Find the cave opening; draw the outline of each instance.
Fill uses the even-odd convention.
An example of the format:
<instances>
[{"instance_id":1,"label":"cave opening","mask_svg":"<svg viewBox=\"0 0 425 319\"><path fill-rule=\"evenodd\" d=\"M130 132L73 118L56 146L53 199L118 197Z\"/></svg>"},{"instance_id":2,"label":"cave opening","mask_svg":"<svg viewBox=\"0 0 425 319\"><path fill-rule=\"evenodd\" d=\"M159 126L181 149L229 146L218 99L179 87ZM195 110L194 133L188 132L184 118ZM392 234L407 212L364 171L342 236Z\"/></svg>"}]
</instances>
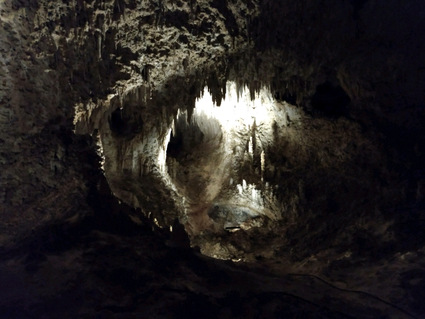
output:
<instances>
[{"instance_id":1,"label":"cave opening","mask_svg":"<svg viewBox=\"0 0 425 319\"><path fill-rule=\"evenodd\" d=\"M325 116L332 118L348 115L348 107L351 101L350 97L347 94L342 87L338 85L333 85L331 82L327 81L323 83L316 86L316 90L311 100L311 105L313 113L314 114Z\"/></svg>"},{"instance_id":2,"label":"cave opening","mask_svg":"<svg viewBox=\"0 0 425 319\"><path fill-rule=\"evenodd\" d=\"M196 100L195 108L190 118L187 111L178 111L173 121L166 152L166 174L185 203L186 230L193 239L212 235L223 235L262 226L265 221L278 219L272 183L267 177L268 165L267 153L276 138L273 128L277 126L282 127L288 124L290 110L288 104L276 101L267 87L260 90L253 96L247 88L238 86L233 81L226 84L226 95L219 106L215 103L209 89L205 87L200 97ZM223 250L217 246L202 249L204 254L221 259L230 259L228 253L218 253Z\"/></svg>"}]
</instances>

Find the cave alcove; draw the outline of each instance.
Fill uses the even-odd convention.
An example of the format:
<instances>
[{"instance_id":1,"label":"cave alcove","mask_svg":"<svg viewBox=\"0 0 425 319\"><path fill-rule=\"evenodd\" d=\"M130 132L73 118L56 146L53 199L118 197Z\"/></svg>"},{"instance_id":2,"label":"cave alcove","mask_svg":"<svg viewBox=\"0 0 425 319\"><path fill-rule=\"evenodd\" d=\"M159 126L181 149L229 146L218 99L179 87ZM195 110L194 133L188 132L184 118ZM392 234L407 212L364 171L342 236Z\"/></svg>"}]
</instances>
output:
<instances>
[{"instance_id":1,"label":"cave alcove","mask_svg":"<svg viewBox=\"0 0 425 319\"><path fill-rule=\"evenodd\" d=\"M0 318L285 318L423 318L425 314L425 207L424 54L425 6L422 0L337 0L159 1L123 0L90 1L4 0L0 5Z\"/></svg>"}]
</instances>

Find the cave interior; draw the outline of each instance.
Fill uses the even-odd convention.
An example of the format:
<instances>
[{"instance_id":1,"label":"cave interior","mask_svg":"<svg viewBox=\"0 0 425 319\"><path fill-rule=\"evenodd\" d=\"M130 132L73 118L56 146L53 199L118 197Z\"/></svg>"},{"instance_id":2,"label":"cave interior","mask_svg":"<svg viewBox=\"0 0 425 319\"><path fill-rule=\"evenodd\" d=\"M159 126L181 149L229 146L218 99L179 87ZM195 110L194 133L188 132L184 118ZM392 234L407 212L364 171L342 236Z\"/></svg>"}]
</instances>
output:
<instances>
[{"instance_id":1,"label":"cave interior","mask_svg":"<svg viewBox=\"0 0 425 319\"><path fill-rule=\"evenodd\" d=\"M80 0L51 2L46 0L3 0L0 9L0 318L425 318L425 3L421 0Z\"/></svg>"}]
</instances>

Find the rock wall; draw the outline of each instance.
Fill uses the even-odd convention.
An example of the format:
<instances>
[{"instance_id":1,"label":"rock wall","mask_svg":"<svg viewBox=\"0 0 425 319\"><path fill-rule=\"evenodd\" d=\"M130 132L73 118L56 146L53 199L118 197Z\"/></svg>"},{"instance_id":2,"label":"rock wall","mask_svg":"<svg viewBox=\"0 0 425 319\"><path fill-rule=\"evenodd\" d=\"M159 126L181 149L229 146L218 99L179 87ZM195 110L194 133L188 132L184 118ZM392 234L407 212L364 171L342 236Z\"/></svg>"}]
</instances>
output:
<instances>
[{"instance_id":1,"label":"rock wall","mask_svg":"<svg viewBox=\"0 0 425 319\"><path fill-rule=\"evenodd\" d=\"M92 215L116 213L153 228L173 226L177 217L184 223L185 204L180 200L178 191L160 177L162 172L172 172L173 164L164 158L170 130L179 110L192 116L196 100L206 86L218 106L226 95L227 82L234 81L239 92L246 86L253 97L266 87L278 102L300 115L273 126L275 137L263 150L267 161L262 178L278 190L273 192L276 218L265 219L261 226L233 232L211 232L191 237L193 246L200 246L204 253L230 259L250 261L279 275L290 271L318 276L340 283L349 290L364 290L396 305L389 310L374 308L377 312L395 316L397 307L419 317L425 313L420 301L423 296L424 208L424 99L425 75L423 34L425 11L422 1L336 0L314 1L236 1L213 0L191 1L135 1L131 0L50 2L41 0L5 0L0 5L0 214L0 246L5 251L37 236L56 223L77 223ZM221 215L209 207L202 207L207 216ZM242 165L239 172L255 171L248 165ZM258 176L253 174L247 184L260 182ZM110 196L111 192L130 207ZM180 168L192 163L182 160ZM345 307L329 304L339 311ZM252 300L244 295L237 300ZM363 311L367 303L359 302Z\"/></svg>"},{"instance_id":2,"label":"rock wall","mask_svg":"<svg viewBox=\"0 0 425 319\"><path fill-rule=\"evenodd\" d=\"M219 2L210 6L208 2L189 3L177 2L94 1L90 2L78 1L56 4L40 1L5 1L1 7L2 26L1 39L2 54L1 95L2 165L6 167L1 181L4 237L5 244L14 236L44 223L45 216L64 217L75 212L74 202L85 203L87 177L81 171L81 167L87 165L87 170L97 170L97 164L87 164L86 156L95 157L95 144L89 139L74 136L74 115L77 131L81 133L91 133L107 120L113 111L131 100L138 106L140 100L147 100L176 81L186 81L172 92L162 93L161 108L172 114L174 101L173 92L181 92L179 103L193 104L195 96L199 92L205 77L199 75L206 69L217 66L216 60L243 44L244 18L232 19L232 8L221 6ZM256 6L248 2L238 9L245 15L251 15ZM76 190L78 200L69 201L66 197ZM52 204L58 200L67 207L56 207ZM63 191L61 185L69 185L69 189ZM41 200L49 195L53 200ZM139 90L146 93L137 96ZM233 43L233 47L226 44Z\"/></svg>"}]
</instances>

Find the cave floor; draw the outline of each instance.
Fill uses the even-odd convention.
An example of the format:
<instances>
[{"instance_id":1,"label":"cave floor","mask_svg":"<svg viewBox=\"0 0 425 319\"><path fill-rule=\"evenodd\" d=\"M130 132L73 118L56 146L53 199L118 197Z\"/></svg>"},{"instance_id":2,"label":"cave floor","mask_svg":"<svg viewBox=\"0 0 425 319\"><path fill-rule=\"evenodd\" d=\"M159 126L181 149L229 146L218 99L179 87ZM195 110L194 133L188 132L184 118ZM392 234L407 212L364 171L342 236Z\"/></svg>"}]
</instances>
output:
<instances>
[{"instance_id":1,"label":"cave floor","mask_svg":"<svg viewBox=\"0 0 425 319\"><path fill-rule=\"evenodd\" d=\"M33 233L12 248L1 252L0 271L0 312L3 318L224 318L420 318L425 311L419 301L424 290L419 288L425 277L423 269L410 269L403 274L397 273L397 267L403 267L402 262L393 262L386 266L378 265L365 265L352 270L351 278L359 287L350 287L350 282L332 281L314 273L313 263L302 268L311 272L296 273L294 267L283 260L267 260L252 264L211 259L200 254L196 250L184 247L183 241L169 236L168 232L153 227L147 220L141 224L135 224L126 215L106 214L101 217L92 216L59 224L52 225ZM380 297L379 286L375 281L380 279L373 271L381 270L382 276L408 276L403 289L393 289L401 294L392 300L386 300ZM417 295L410 303L402 301L410 295ZM343 266L341 271L348 271Z\"/></svg>"}]
</instances>

